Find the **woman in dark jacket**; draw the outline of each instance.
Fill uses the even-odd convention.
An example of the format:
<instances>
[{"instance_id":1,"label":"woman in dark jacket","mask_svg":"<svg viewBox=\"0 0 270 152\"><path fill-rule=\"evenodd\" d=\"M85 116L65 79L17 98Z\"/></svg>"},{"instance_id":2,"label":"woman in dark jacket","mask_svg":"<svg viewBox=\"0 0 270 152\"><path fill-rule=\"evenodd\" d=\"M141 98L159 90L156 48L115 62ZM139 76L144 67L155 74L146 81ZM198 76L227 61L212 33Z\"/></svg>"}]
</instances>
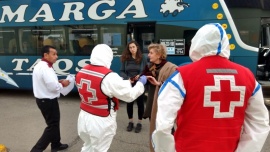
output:
<instances>
[{"instance_id":1,"label":"woman in dark jacket","mask_svg":"<svg viewBox=\"0 0 270 152\"><path fill-rule=\"evenodd\" d=\"M123 52L121 58L122 66L121 64L120 75L125 80L130 80L133 86L135 85L141 74L143 69L147 63L146 59L143 55L137 42L136 41L133 41L129 42L126 48ZM139 133L141 131L142 125L141 123L144 111L144 94L143 94L136 99L138 108L138 121L135 130L136 133ZM133 108L134 100L133 102L127 103L127 112L129 120L129 123L127 127L127 131L131 132L134 127L133 118Z\"/></svg>"}]
</instances>

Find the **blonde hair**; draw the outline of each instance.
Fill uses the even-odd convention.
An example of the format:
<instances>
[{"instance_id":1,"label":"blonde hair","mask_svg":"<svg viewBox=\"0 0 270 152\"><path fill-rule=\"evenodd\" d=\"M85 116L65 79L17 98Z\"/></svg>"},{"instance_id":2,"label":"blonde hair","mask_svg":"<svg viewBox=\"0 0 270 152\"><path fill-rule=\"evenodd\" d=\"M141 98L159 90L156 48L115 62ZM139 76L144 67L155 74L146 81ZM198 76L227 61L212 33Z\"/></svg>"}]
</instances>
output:
<instances>
[{"instance_id":1,"label":"blonde hair","mask_svg":"<svg viewBox=\"0 0 270 152\"><path fill-rule=\"evenodd\" d=\"M167 51L166 46L165 46L161 44L153 43L148 46L148 50L153 49L154 49L157 54L161 55L160 58L161 59L166 59L167 55L166 49Z\"/></svg>"}]
</instances>

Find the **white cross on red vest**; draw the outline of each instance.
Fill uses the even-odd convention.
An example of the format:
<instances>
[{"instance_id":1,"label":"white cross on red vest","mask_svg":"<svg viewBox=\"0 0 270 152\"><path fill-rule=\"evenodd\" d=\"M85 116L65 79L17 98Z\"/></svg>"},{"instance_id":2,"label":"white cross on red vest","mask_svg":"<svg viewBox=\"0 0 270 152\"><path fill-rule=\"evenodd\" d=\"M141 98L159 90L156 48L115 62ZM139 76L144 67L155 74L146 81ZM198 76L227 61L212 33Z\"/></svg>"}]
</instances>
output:
<instances>
[{"instance_id":1,"label":"white cross on red vest","mask_svg":"<svg viewBox=\"0 0 270 152\"><path fill-rule=\"evenodd\" d=\"M235 80L234 76L230 75L214 75L214 79L215 85L213 86L205 86L204 91L204 107L214 107L214 112L213 117L216 118L230 118L234 116L235 107L243 107L244 105L244 100L246 87L244 86L236 86L235 84Z\"/></svg>"}]
</instances>

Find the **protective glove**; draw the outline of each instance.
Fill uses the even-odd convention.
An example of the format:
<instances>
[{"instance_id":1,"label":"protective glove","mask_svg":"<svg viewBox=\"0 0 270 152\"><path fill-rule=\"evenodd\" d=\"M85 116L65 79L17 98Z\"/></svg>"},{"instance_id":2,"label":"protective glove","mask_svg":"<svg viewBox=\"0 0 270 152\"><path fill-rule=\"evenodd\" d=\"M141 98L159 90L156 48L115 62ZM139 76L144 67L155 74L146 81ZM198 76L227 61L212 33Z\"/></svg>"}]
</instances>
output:
<instances>
[{"instance_id":1,"label":"protective glove","mask_svg":"<svg viewBox=\"0 0 270 152\"><path fill-rule=\"evenodd\" d=\"M145 85L147 81L147 77L144 75L142 75L139 79L138 81L142 83L144 84L142 85Z\"/></svg>"}]
</instances>

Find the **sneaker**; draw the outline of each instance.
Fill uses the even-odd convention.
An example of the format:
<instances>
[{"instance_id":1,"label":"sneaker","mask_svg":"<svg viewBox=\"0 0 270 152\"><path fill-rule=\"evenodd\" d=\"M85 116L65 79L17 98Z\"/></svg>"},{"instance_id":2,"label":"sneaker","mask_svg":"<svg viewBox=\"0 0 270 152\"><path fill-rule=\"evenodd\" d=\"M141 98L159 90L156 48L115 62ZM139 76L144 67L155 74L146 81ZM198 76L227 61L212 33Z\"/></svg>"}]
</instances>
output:
<instances>
[{"instance_id":1,"label":"sneaker","mask_svg":"<svg viewBox=\"0 0 270 152\"><path fill-rule=\"evenodd\" d=\"M134 126L133 122L129 122L128 127L127 125L127 130L128 132L132 131L132 130Z\"/></svg>"},{"instance_id":2,"label":"sneaker","mask_svg":"<svg viewBox=\"0 0 270 152\"><path fill-rule=\"evenodd\" d=\"M137 123L135 130L135 133L139 133L141 131L142 125L141 123Z\"/></svg>"}]
</instances>

